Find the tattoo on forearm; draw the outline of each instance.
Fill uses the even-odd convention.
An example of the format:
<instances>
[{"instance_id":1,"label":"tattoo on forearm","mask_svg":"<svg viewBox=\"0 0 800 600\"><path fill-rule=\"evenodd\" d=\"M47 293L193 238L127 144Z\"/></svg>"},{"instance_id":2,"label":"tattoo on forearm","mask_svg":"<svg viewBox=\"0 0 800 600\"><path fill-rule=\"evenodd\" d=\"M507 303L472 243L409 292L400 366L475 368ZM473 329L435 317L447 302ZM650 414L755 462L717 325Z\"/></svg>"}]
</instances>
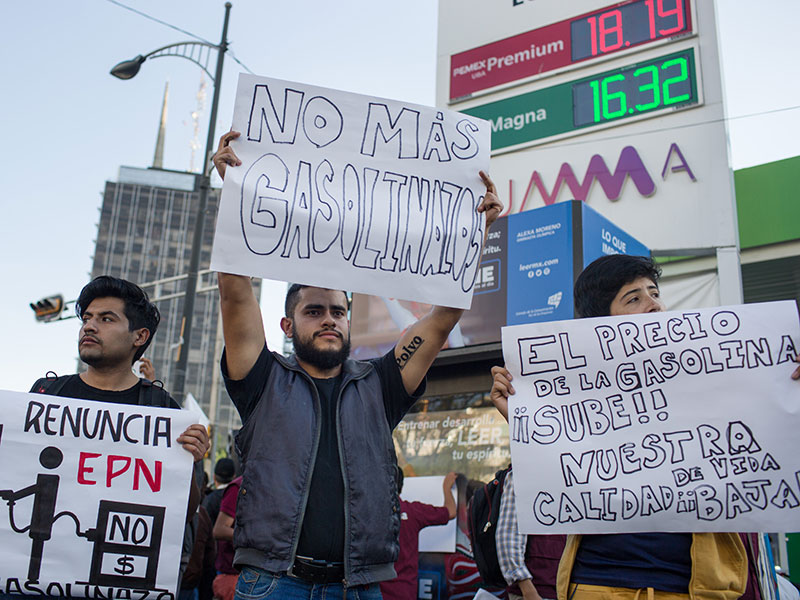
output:
<instances>
[{"instance_id":1,"label":"tattoo on forearm","mask_svg":"<svg viewBox=\"0 0 800 600\"><path fill-rule=\"evenodd\" d=\"M408 344L399 349L400 355L395 357L399 368L402 371L412 357L425 341L420 336L415 336Z\"/></svg>"}]
</instances>

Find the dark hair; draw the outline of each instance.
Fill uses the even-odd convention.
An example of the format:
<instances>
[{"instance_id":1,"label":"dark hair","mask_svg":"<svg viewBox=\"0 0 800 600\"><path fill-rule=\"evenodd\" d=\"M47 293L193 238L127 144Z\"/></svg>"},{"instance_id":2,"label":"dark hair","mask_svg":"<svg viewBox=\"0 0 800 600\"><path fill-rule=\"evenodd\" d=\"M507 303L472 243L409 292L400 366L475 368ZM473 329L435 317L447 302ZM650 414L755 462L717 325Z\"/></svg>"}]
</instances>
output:
<instances>
[{"instance_id":1,"label":"dark hair","mask_svg":"<svg viewBox=\"0 0 800 600\"><path fill-rule=\"evenodd\" d=\"M302 289L314 286L296 283L292 283L287 290L285 301L285 317L289 318L293 318L294 311L299 301L299 294ZM339 290L344 294L348 305L347 307L349 310L349 299L347 293L343 290Z\"/></svg>"},{"instance_id":2,"label":"dark hair","mask_svg":"<svg viewBox=\"0 0 800 600\"><path fill-rule=\"evenodd\" d=\"M94 299L109 297L119 298L124 301L124 313L129 322L129 331L145 328L149 331L149 336L146 342L138 348L133 358L133 362L139 359L144 353L154 337L160 321L160 313L155 304L151 303L147 295L138 285L126 280L109 276L103 275L95 278L81 290L80 294L75 306L77 317L82 318L85 311Z\"/></svg>"},{"instance_id":3,"label":"dark hair","mask_svg":"<svg viewBox=\"0 0 800 600\"><path fill-rule=\"evenodd\" d=\"M228 483L234 479L236 472L234 460L224 457L218 460L215 466L214 473L217 480L221 483Z\"/></svg>"},{"instance_id":4,"label":"dark hair","mask_svg":"<svg viewBox=\"0 0 800 600\"><path fill-rule=\"evenodd\" d=\"M576 281L574 287L574 301L576 317L581 318L609 316L611 304L619 291L623 286L645 276L657 285L661 270L650 257L642 256L616 255L607 255L596 259L583 270Z\"/></svg>"}]
</instances>

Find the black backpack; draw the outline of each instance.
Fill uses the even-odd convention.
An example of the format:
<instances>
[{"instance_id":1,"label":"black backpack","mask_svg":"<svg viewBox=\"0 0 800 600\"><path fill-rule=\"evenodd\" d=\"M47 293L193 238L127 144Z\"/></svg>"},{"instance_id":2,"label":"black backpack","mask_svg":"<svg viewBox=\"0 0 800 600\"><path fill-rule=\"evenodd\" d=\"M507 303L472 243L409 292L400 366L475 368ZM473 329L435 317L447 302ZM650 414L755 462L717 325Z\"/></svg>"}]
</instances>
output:
<instances>
[{"instance_id":1,"label":"black backpack","mask_svg":"<svg viewBox=\"0 0 800 600\"><path fill-rule=\"evenodd\" d=\"M498 471L493 479L475 492L469 502L468 507L468 524L474 559L483 581L486 586L505 588L507 585L499 565L495 537L505 477L511 469L510 465L505 469Z\"/></svg>"},{"instance_id":2,"label":"black backpack","mask_svg":"<svg viewBox=\"0 0 800 600\"><path fill-rule=\"evenodd\" d=\"M171 406L171 395L163 389L163 385L160 381L152 382L147 379L141 378L142 385L139 393L138 404L142 406L146 406L168 408ZM30 392L57 396L61 390L71 378L78 375L72 375L58 376L50 370L46 377L38 379L33 385Z\"/></svg>"}]
</instances>

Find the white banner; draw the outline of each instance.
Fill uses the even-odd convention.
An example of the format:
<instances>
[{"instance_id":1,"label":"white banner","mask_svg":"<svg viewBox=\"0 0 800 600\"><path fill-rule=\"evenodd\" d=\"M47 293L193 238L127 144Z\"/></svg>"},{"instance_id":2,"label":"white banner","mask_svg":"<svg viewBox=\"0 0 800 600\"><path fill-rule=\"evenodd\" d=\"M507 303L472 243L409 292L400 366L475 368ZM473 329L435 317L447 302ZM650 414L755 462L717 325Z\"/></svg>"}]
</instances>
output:
<instances>
[{"instance_id":1,"label":"white banner","mask_svg":"<svg viewBox=\"0 0 800 600\"><path fill-rule=\"evenodd\" d=\"M488 122L450 111L243 74L239 80L232 128L242 135L231 144L243 165L227 169L218 218L211 264L213 270L451 306L469 308L486 219L475 211L485 192L478 170L489 170L490 131Z\"/></svg>"},{"instance_id":2,"label":"white banner","mask_svg":"<svg viewBox=\"0 0 800 600\"><path fill-rule=\"evenodd\" d=\"M0 460L4 466L0 482L0 500L8 507L0 515L0 591L11 594L121 598L171 600L176 589L193 459L175 440L197 418L185 411L124 405L0 390L3 417L0 426Z\"/></svg>"},{"instance_id":3,"label":"white banner","mask_svg":"<svg viewBox=\"0 0 800 600\"><path fill-rule=\"evenodd\" d=\"M520 530L526 533L589 533L723 531L798 531L800 527L800 457L796 440L800 426L800 382L791 379L800 339L796 304L788 301L686 311L643 314L508 327L503 329L503 352L516 392L509 405L509 422Z\"/></svg>"}]
</instances>

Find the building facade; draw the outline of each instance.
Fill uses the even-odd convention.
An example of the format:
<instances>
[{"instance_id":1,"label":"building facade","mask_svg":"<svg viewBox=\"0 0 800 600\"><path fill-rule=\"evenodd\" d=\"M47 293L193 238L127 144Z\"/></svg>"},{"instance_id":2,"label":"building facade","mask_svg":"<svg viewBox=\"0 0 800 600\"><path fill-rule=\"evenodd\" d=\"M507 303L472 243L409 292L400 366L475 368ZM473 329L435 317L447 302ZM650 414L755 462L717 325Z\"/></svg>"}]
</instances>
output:
<instances>
[{"instance_id":1,"label":"building facade","mask_svg":"<svg viewBox=\"0 0 800 600\"><path fill-rule=\"evenodd\" d=\"M106 182L100 214L91 276L111 275L135 282L144 288L161 312L161 325L146 355L154 364L157 377L169 391L174 374L180 342L184 292L195 224L199 176L189 173L150 168L142 169L122 166L116 182ZM227 446L228 432L241 426L237 411L225 391L219 370L222 342L216 275L208 270L220 193L220 189L212 189L209 195L199 266L199 275L187 369L185 391L195 397L214 425L215 448L222 449Z\"/></svg>"}]
</instances>

